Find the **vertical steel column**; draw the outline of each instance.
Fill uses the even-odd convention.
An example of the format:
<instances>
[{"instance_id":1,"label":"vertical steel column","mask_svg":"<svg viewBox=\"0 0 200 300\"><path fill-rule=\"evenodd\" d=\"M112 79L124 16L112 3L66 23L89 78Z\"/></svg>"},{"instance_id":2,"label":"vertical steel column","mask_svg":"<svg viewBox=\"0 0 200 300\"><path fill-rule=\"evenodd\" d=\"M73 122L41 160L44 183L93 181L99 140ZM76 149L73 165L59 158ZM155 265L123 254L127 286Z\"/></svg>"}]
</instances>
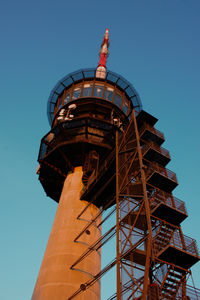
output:
<instances>
[{"instance_id":1,"label":"vertical steel column","mask_svg":"<svg viewBox=\"0 0 200 300\"><path fill-rule=\"evenodd\" d=\"M120 266L120 247L119 242L120 244L119 229L119 189L119 180L118 176L119 172L119 160L118 162L119 154L118 135L118 130L116 130L116 251L117 265L116 263L117 271L117 300L121 300L121 285Z\"/></svg>"},{"instance_id":2,"label":"vertical steel column","mask_svg":"<svg viewBox=\"0 0 200 300\"><path fill-rule=\"evenodd\" d=\"M148 232L147 246L146 255L145 272L144 277L143 290L142 299L144 299L145 300L148 292L149 276L150 262L152 250L152 230L150 214L150 208L147 194L146 185L146 177L145 175L143 162L141 149L140 144L140 139L137 124L135 113L133 109L132 116L134 122L136 138L137 145L137 149L139 161L141 176L142 185L143 189L144 200L146 215L147 224Z\"/></svg>"},{"instance_id":3,"label":"vertical steel column","mask_svg":"<svg viewBox=\"0 0 200 300\"><path fill-rule=\"evenodd\" d=\"M182 297L183 299L187 299L186 296L187 298L186 285L186 281L187 283L186 278L186 274L183 279L182 286Z\"/></svg>"}]
</instances>

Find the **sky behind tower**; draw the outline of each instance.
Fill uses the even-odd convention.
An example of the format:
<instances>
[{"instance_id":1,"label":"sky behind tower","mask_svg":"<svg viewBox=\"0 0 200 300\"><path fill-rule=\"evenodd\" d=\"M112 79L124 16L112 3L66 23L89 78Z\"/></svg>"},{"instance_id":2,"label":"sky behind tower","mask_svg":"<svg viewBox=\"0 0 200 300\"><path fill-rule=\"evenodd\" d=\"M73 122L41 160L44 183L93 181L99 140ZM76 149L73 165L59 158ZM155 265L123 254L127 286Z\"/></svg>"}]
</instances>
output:
<instances>
[{"instance_id":1,"label":"sky behind tower","mask_svg":"<svg viewBox=\"0 0 200 300\"><path fill-rule=\"evenodd\" d=\"M107 65L109 69L120 74L133 84L140 96L144 109L159 119L157 128L165 134L166 141L163 146L169 150L172 158L168 167L177 174L179 185L174 191L174 195L185 202L189 216L183 223L183 233L197 240L200 246L200 197L199 193L200 145L199 133L200 129L199 113L200 109L200 39L200 0L194 0L109 0L94 1L40 0L31 1L19 0L8 0L1 3L0 16L0 27L1 45L0 50L1 136L1 199L0 222L1 233L0 262L0 300L27 300L31 297L46 245L56 210L57 204L46 196L36 176L37 158L41 138L49 131L50 127L47 120L46 105L51 90L59 79L71 72L81 68L96 67L98 63L98 53L105 29L110 29L110 54ZM199 263L193 269L195 285L200 288ZM101 299L106 300L108 287L104 282L104 289Z\"/></svg>"}]
</instances>

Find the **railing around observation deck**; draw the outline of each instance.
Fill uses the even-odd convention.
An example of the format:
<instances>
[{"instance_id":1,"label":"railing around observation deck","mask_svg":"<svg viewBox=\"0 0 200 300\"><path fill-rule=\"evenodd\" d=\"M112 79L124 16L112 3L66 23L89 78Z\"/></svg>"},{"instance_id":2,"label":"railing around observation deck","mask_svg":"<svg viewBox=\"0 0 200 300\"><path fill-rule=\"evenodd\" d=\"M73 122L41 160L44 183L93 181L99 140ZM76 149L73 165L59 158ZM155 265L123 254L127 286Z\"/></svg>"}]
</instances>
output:
<instances>
[{"instance_id":1,"label":"railing around observation deck","mask_svg":"<svg viewBox=\"0 0 200 300\"><path fill-rule=\"evenodd\" d=\"M67 122L60 124L55 127L48 133L42 138L40 148L38 159L39 163L52 149L54 149L62 144L69 143L74 139L77 141L79 140L80 142L87 139L91 136L94 141L104 143L109 146L112 147L114 136L111 135L113 125L109 122L105 122L89 118L87 120L83 118L76 119L71 122Z\"/></svg>"},{"instance_id":2,"label":"railing around observation deck","mask_svg":"<svg viewBox=\"0 0 200 300\"><path fill-rule=\"evenodd\" d=\"M200 300L200 289L187 285L186 288L186 296L189 297L185 299L187 299L190 300L188 299L193 300ZM183 299L182 295L179 296L181 297L177 299ZM181 295L181 290L180 293Z\"/></svg>"}]
</instances>

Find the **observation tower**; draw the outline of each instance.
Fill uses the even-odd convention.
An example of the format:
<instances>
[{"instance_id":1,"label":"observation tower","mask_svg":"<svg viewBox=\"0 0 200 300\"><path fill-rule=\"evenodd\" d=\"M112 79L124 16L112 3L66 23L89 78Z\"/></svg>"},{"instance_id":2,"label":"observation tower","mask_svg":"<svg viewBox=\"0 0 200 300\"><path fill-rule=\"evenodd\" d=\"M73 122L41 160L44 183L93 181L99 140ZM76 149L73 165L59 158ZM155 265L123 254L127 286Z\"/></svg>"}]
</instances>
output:
<instances>
[{"instance_id":1,"label":"observation tower","mask_svg":"<svg viewBox=\"0 0 200 300\"><path fill-rule=\"evenodd\" d=\"M171 158L168 151L160 146L165 141L163 133L153 127L158 120L142 109L140 98L131 83L116 73L107 70L106 65L109 43L109 32L107 28L101 45L99 65L94 69L82 69L72 73L61 79L52 90L48 102L48 114L51 130L42 138L38 159L39 165L37 172L41 183L47 195L59 204L33 294L32 300L61 300L82 299L101 300L101 277L112 268L116 267L117 292L108 299L200 299L200 290L186 284L191 274L190 269L199 259L196 241L182 234L181 224L188 215L184 203L171 193L178 184L176 175L165 167ZM116 239L116 258L105 267L101 269L101 249L114 235ZM116 215L116 224L105 233L101 233L102 224L113 215Z\"/></svg>"}]
</instances>

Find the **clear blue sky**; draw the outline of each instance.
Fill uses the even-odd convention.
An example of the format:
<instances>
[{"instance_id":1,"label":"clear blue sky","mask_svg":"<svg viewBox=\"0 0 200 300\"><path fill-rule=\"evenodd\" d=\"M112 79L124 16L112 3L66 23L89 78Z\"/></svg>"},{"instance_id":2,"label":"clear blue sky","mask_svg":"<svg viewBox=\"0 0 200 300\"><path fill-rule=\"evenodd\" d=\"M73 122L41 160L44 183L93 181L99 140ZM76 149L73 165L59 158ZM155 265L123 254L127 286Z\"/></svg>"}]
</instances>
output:
<instances>
[{"instance_id":1,"label":"clear blue sky","mask_svg":"<svg viewBox=\"0 0 200 300\"><path fill-rule=\"evenodd\" d=\"M49 129L46 112L46 103L51 90L58 80L70 72L83 67L96 67L98 60L98 53L103 34L106 27L110 28L110 56L108 62L108 68L122 75L130 81L140 94L144 109L159 119L157 128L165 133L166 140L164 147L169 148L172 158L169 168L176 172L180 185L174 190L174 195L186 202L189 217L183 224L184 233L199 240L200 236L200 195L199 191L200 181L200 141L199 137L200 125L200 56L200 0L194 0L106 0L97 1L37 0L1 1L0 18L0 67L1 129L0 134L1 174L0 246L0 300L26 300L31 298L32 293L56 210L56 203L45 195L35 173L37 166L37 157L41 138ZM200 288L200 263L193 268L196 286ZM106 293L101 298L105 299Z\"/></svg>"}]
</instances>

